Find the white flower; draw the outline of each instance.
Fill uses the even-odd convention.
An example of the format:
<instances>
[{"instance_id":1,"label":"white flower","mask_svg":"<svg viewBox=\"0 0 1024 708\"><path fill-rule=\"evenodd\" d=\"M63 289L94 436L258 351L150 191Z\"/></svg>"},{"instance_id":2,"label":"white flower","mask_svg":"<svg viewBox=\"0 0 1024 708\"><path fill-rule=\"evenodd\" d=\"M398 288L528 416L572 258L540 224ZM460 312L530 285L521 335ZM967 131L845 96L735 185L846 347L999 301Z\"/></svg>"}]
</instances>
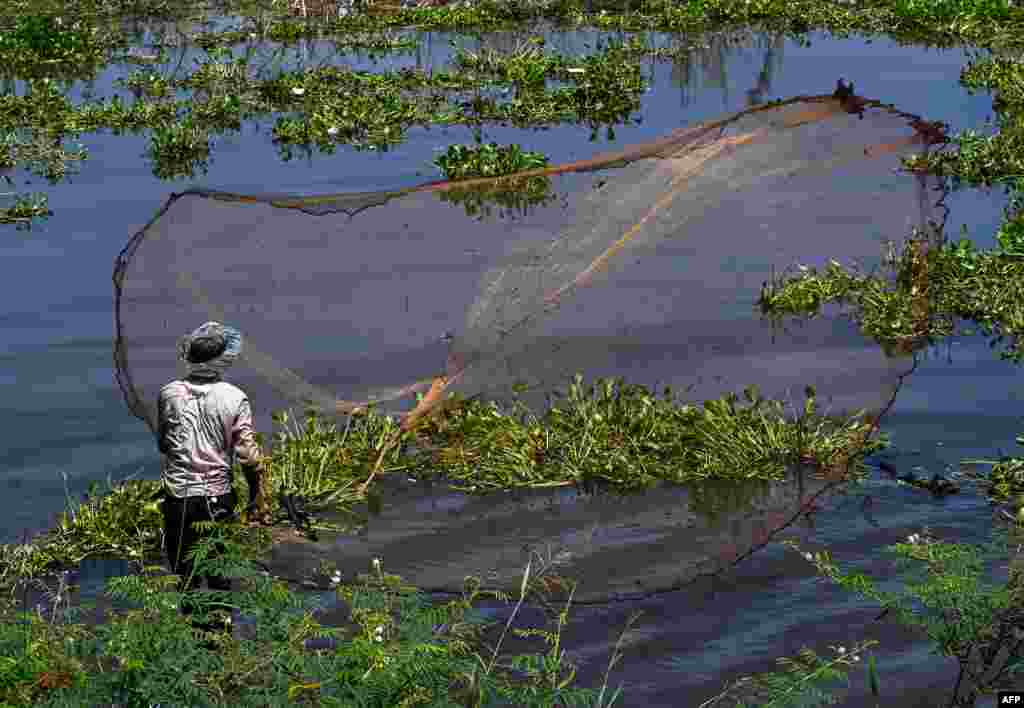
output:
<instances>
[{"instance_id":1,"label":"white flower","mask_svg":"<svg viewBox=\"0 0 1024 708\"><path fill-rule=\"evenodd\" d=\"M372 565L374 569L375 570L379 572L381 568L381 559L375 557L372 561Z\"/></svg>"},{"instance_id":2,"label":"white flower","mask_svg":"<svg viewBox=\"0 0 1024 708\"><path fill-rule=\"evenodd\" d=\"M837 652L841 655L845 654L847 650L846 649L845 647L841 646L837 648Z\"/></svg>"},{"instance_id":3,"label":"white flower","mask_svg":"<svg viewBox=\"0 0 1024 708\"><path fill-rule=\"evenodd\" d=\"M917 534L913 534L907 538L908 542L912 544L916 544L920 541L920 536Z\"/></svg>"},{"instance_id":4,"label":"white flower","mask_svg":"<svg viewBox=\"0 0 1024 708\"><path fill-rule=\"evenodd\" d=\"M569 68L567 71L572 74L581 74L585 73L585 69L583 68Z\"/></svg>"},{"instance_id":5,"label":"white flower","mask_svg":"<svg viewBox=\"0 0 1024 708\"><path fill-rule=\"evenodd\" d=\"M809 552L804 552L803 557L809 562L813 562L813 555Z\"/></svg>"},{"instance_id":6,"label":"white flower","mask_svg":"<svg viewBox=\"0 0 1024 708\"><path fill-rule=\"evenodd\" d=\"M859 655L853 655L852 660L855 662L859 662L860 660L860 659Z\"/></svg>"},{"instance_id":7,"label":"white flower","mask_svg":"<svg viewBox=\"0 0 1024 708\"><path fill-rule=\"evenodd\" d=\"M249 35L249 39L252 40L253 40L257 39L257 35L254 33L250 33Z\"/></svg>"},{"instance_id":8,"label":"white flower","mask_svg":"<svg viewBox=\"0 0 1024 708\"><path fill-rule=\"evenodd\" d=\"M292 93L297 96L301 96L305 93L305 89L301 87L295 87L292 89Z\"/></svg>"},{"instance_id":9,"label":"white flower","mask_svg":"<svg viewBox=\"0 0 1024 708\"><path fill-rule=\"evenodd\" d=\"M330 136L334 136L338 134L339 130L337 127L333 126L327 129L327 134Z\"/></svg>"},{"instance_id":10,"label":"white flower","mask_svg":"<svg viewBox=\"0 0 1024 708\"><path fill-rule=\"evenodd\" d=\"M383 625L376 627L374 635L374 641L380 642L384 642L384 633L385 629Z\"/></svg>"}]
</instances>

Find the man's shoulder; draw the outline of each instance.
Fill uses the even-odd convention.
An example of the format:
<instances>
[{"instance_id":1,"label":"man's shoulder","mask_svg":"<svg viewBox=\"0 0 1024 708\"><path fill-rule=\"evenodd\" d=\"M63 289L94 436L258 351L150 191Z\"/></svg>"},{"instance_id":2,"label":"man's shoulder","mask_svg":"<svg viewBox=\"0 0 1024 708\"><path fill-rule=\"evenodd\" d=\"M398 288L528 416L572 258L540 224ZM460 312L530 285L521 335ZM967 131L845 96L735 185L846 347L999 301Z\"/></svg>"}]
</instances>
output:
<instances>
[{"instance_id":1,"label":"man's shoulder","mask_svg":"<svg viewBox=\"0 0 1024 708\"><path fill-rule=\"evenodd\" d=\"M174 380L162 386L160 390L160 398L164 397L180 391L184 387L184 383L180 380Z\"/></svg>"},{"instance_id":2,"label":"man's shoulder","mask_svg":"<svg viewBox=\"0 0 1024 708\"><path fill-rule=\"evenodd\" d=\"M232 399L240 401L248 398L244 391L235 385L225 381L219 381L211 385L211 390L220 397L228 399Z\"/></svg>"}]
</instances>

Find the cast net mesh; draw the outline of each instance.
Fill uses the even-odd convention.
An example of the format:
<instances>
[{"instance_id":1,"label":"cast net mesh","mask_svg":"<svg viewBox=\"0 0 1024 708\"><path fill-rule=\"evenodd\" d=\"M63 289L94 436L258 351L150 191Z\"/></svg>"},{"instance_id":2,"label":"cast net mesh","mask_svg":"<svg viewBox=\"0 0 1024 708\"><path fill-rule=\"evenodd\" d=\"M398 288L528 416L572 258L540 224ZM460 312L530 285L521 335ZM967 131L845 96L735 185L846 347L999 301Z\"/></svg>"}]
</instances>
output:
<instances>
[{"instance_id":1,"label":"cast net mesh","mask_svg":"<svg viewBox=\"0 0 1024 708\"><path fill-rule=\"evenodd\" d=\"M927 178L899 171L899 156L927 149L935 134L919 119L873 101L804 96L677 131L665 139L585 161L525 174L551 178L558 202L511 214L472 219L458 204L438 198L447 192L494 188L497 179L435 183L397 192L291 197L255 196L196 190L174 195L124 249L116 266L116 371L130 410L153 428L158 388L179 374L172 342L205 320L217 318L240 328L246 339L243 357L230 378L248 392L263 430L272 410L312 406L325 413L344 413L372 401L396 410L409 408L415 393L448 391L503 396L517 382L541 393L577 372L590 376L619 374L638 383L743 385L758 382L764 392L785 390L794 383L840 384L871 346L822 357L820 349L843 338L831 324L798 334L798 350L815 354L802 363L765 348L770 329L753 314L753 304L771 269L836 259L878 260L883 239L899 239L937 219ZM870 370L895 368L878 361Z\"/></svg>"},{"instance_id":2,"label":"cast net mesh","mask_svg":"<svg viewBox=\"0 0 1024 708\"><path fill-rule=\"evenodd\" d=\"M250 395L259 430L271 430L270 412L311 406L332 416L375 401L386 412L408 412L418 393L430 392L416 410L427 411L449 392L506 398L517 383L527 385L526 402L537 401L579 371L588 379L615 375L648 386L667 384L699 401L757 383L765 396L783 398L813 383L834 411L884 408L910 363L887 356L845 319L824 316L786 333L775 332L755 310L762 283L794 262L822 266L830 259L878 265L885 240L901 241L919 228L941 238L940 196L931 178L900 170L900 157L941 143L941 128L876 101L811 96L765 105L675 132L664 139L588 160L523 174L518 178L546 178L556 199L513 213L469 216L458 196L499 189L501 179L441 182L395 192L308 196L243 195L199 190L174 195L122 251L116 269L116 375L132 412L155 428L155 404L160 386L179 375L174 348L178 337L212 318L242 329L246 347L228 377ZM464 567L451 571L456 586ZM777 513L771 527L786 525Z\"/></svg>"}]
</instances>

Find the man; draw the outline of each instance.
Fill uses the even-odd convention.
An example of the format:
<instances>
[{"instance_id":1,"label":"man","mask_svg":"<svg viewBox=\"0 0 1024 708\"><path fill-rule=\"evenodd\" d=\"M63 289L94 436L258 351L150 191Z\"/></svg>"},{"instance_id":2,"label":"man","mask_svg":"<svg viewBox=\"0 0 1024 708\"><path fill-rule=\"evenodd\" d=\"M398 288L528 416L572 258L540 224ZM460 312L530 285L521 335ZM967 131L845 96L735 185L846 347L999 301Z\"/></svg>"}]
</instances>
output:
<instances>
[{"instance_id":1,"label":"man","mask_svg":"<svg viewBox=\"0 0 1024 708\"><path fill-rule=\"evenodd\" d=\"M259 496L261 452L255 438L249 401L240 389L222 380L222 376L241 353L242 338L239 331L216 322L207 322L180 341L179 356L188 371L186 379L173 381L161 388L158 406L159 449L163 456L162 476L165 495L163 504L165 546L172 571L180 576L179 591L185 592L198 588L202 578L193 576L193 564L186 557L201 537L201 532L193 527L194 522L234 518L237 497L233 489L232 471L234 459L240 463L249 485L250 509L254 507ZM205 578L211 590L229 591L231 587L229 578L206 574ZM197 627L210 630L225 626L204 624ZM183 606L184 615L192 610Z\"/></svg>"}]
</instances>

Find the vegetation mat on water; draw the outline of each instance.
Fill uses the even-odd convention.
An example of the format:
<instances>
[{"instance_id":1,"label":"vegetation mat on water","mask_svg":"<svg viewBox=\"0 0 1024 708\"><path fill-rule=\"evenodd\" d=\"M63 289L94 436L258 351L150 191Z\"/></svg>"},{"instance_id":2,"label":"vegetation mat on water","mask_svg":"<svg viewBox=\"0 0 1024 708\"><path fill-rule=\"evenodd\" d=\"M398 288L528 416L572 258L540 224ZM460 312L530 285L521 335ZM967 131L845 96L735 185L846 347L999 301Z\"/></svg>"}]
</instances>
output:
<instances>
[{"instance_id":1,"label":"vegetation mat on water","mask_svg":"<svg viewBox=\"0 0 1024 708\"><path fill-rule=\"evenodd\" d=\"M745 406L733 393L697 406L679 402L668 387L661 398L642 387L604 379L586 387L579 376L570 383L565 400L539 417L514 400L510 408L493 402L451 400L441 413L412 430L401 432L393 418L370 410L349 417L342 428L309 414L300 426L286 411L274 417L279 427L265 465L270 498L286 495L300 499L313 514L309 526L329 530L343 528L320 521L315 514L331 508L351 517L352 506L373 496L372 488L361 484L373 468L380 474L402 472L420 477L443 476L460 490L479 494L513 488L603 484L622 490L636 489L662 480L681 483L705 480L779 479L794 463L803 462L823 471L856 476L865 470L863 457L885 447L885 439L871 437L872 426L859 414L842 417L819 414L814 390L809 388L802 410L787 416L783 402L764 400L753 386L744 391ZM89 556L117 554L142 560L159 558L163 522L157 500L160 482L129 479L101 496L94 487L86 500L77 506L70 502L54 529L29 544L0 546L0 578L7 587L14 579L35 577L48 570L70 567ZM269 542L266 527L242 525L239 538L254 554ZM286 514L279 510L269 522L287 522Z\"/></svg>"},{"instance_id":2,"label":"vegetation mat on water","mask_svg":"<svg viewBox=\"0 0 1024 708\"><path fill-rule=\"evenodd\" d=\"M667 386L660 398L642 386L626 384L620 380L601 380L587 387L578 375L569 386L565 400L538 416L514 401L509 410L496 403L469 402L423 424L418 438L431 449L417 455L422 474L434 470L470 491L526 486L602 483L623 489L638 488L659 480L683 482L705 479L779 479L793 463L803 459L824 471L854 449L850 474L863 469L860 457L882 448L885 442L862 438L866 424L861 414L840 418L819 415L814 390L809 388L802 412L788 419L783 402L764 400L753 386L744 390L745 407L734 393L704 403L702 407L681 403Z\"/></svg>"},{"instance_id":3,"label":"vegetation mat on water","mask_svg":"<svg viewBox=\"0 0 1024 708\"><path fill-rule=\"evenodd\" d=\"M162 180L190 177L207 170L217 135L240 131L242 122L278 115L274 134L285 160L298 148L333 152L338 143L380 151L401 142L412 125L506 123L522 127L542 127L570 121L587 126L593 135L634 120L644 83L637 60L662 55L645 40L645 32L668 32L689 37L746 26L800 38L819 28L841 37L852 33L893 36L903 41L939 46L965 43L988 48L1009 48L1020 42L1023 12L1006 0L956 0L835 3L806 0L693 0L683 3L657 1L601 5L588 13L580 2L481 2L375 11L373 4L327 22L291 17L285 2L170 3L165 0L65 3L16 1L0 14L0 74L29 82L22 96L6 95L0 111L0 137L21 130L31 134L26 143L53 147L16 157L14 164L38 173L33 164L45 164L47 174L64 175L62 165L81 157L61 146L63 141L101 130L150 132L153 173ZM355 46L408 49L412 38L385 35L397 28L475 33L533 26L542 21L552 31L583 28L628 32L622 44L580 57L561 57L544 52L530 40L509 54L460 50L451 71L409 82L409 76L359 80L357 71L341 83L317 69L255 81L229 47L256 42L292 43L303 38L332 36L339 52ZM161 64L162 48L153 56L131 53L125 29L110 21L113 16L205 21L215 12L238 18L238 28L214 31L207 26L174 40L178 45L205 48L211 58L187 78L160 76L154 65L128 81L142 93L131 105L114 98L71 105L64 97L74 79L94 79L103 68L123 63ZM3 222L29 226L49 211L15 193L16 206L0 208ZM968 131L953 162L966 162L981 149ZM479 93L489 86L503 86L516 92L503 102ZM178 88L194 92L188 98L175 99ZM53 80L69 81L55 96ZM554 79L564 84L556 89L542 85ZM1010 143L999 154L1012 155Z\"/></svg>"},{"instance_id":4,"label":"vegetation mat on water","mask_svg":"<svg viewBox=\"0 0 1024 708\"><path fill-rule=\"evenodd\" d=\"M784 273L765 286L758 301L764 315L776 320L786 317L814 317L832 302L842 305L857 319L863 332L885 346L921 340L933 343L954 334L971 334L973 330L955 328L959 320L974 322L990 340L992 348L1003 343L1001 358L1020 363L1024 358L1024 257L1015 227L1006 226L999 234L1001 249L981 252L967 239L930 248L921 256L922 241L908 239L900 256L891 255L889 262L894 278L861 272L832 261L821 274L814 268L799 265L795 274ZM1016 224L1020 216L1016 214L1010 224Z\"/></svg>"}]
</instances>

